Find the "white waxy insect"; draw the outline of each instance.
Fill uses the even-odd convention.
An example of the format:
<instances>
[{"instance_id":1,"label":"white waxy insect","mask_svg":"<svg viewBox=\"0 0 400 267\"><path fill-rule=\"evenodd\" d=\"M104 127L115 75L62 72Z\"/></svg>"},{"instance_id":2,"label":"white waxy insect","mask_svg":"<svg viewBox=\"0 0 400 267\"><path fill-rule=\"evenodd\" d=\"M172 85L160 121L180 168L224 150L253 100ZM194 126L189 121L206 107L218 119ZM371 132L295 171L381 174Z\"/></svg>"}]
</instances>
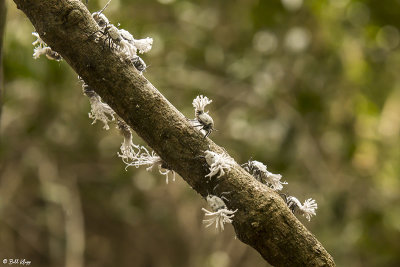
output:
<instances>
[{"instance_id":1,"label":"white waxy insect","mask_svg":"<svg viewBox=\"0 0 400 267\"><path fill-rule=\"evenodd\" d=\"M206 198L207 202L211 208L212 212L204 208L201 209L205 212L205 216L209 216L212 217L208 219L204 219L203 222L208 227L214 224L215 222L215 226L217 230L224 230L224 224L227 223L232 223L232 219L237 211L237 209L233 211L234 210L229 210L226 205L222 198L219 197L214 195L208 195Z\"/></svg>"},{"instance_id":2,"label":"white waxy insect","mask_svg":"<svg viewBox=\"0 0 400 267\"><path fill-rule=\"evenodd\" d=\"M153 42L153 39L149 37L142 39L135 39L132 34L125 30L121 29L110 23L106 16L103 13L111 1L109 0L105 6L99 11L92 14L92 16L98 25L102 29L92 34L94 35L100 33L105 37L103 42L103 46L108 42L109 48L118 51L124 58L128 62L135 66L136 69L142 72L146 69L146 64L141 58L137 56L137 52L141 53L145 53L151 50ZM96 36L95 40L98 41L99 40L99 36Z\"/></svg>"},{"instance_id":3,"label":"white waxy insect","mask_svg":"<svg viewBox=\"0 0 400 267\"><path fill-rule=\"evenodd\" d=\"M138 40L134 39L134 38L131 33L123 29L119 29L119 32L121 36L127 44L126 46L127 52L126 54L128 55L127 60L140 72L142 72L146 70L147 66L143 59L138 56L137 52L141 53L145 53L151 50L153 42L153 39L148 37L144 39L140 39Z\"/></svg>"},{"instance_id":4,"label":"white waxy insect","mask_svg":"<svg viewBox=\"0 0 400 267\"><path fill-rule=\"evenodd\" d=\"M212 118L208 113L209 112L205 112L198 114L196 117L198 121L200 124L202 130L206 131L206 133L205 137L208 137L214 129L214 122Z\"/></svg>"},{"instance_id":5,"label":"white waxy insect","mask_svg":"<svg viewBox=\"0 0 400 267\"><path fill-rule=\"evenodd\" d=\"M198 124L194 124L195 127L198 127L205 132L205 137L208 137L214 129L214 122L212 118L208 113L204 111L206 105L210 104L213 101L201 95L199 96L198 96L193 100L192 104L195 109L195 122L199 123Z\"/></svg>"},{"instance_id":6,"label":"white waxy insect","mask_svg":"<svg viewBox=\"0 0 400 267\"><path fill-rule=\"evenodd\" d=\"M112 24L107 24L104 29L102 33L107 36L106 37L104 41L105 44L108 40L108 45L110 48L118 50L125 53L125 54L129 55L130 51L130 46L122 37L119 32L118 28Z\"/></svg>"},{"instance_id":7,"label":"white waxy insect","mask_svg":"<svg viewBox=\"0 0 400 267\"><path fill-rule=\"evenodd\" d=\"M122 160L125 164L129 164L130 161L133 160L139 155L140 151L140 146L138 145L133 144L132 137L132 132L130 128L125 122L120 119L118 119L117 123L117 127L119 130L124 139L121 145L120 150L121 153L117 153L118 155Z\"/></svg>"},{"instance_id":8,"label":"white waxy insect","mask_svg":"<svg viewBox=\"0 0 400 267\"><path fill-rule=\"evenodd\" d=\"M61 61L62 59L61 55L54 51L49 47L37 47L35 48L34 49L34 53L33 55L34 59L38 59L41 55L45 55L48 59L57 61Z\"/></svg>"},{"instance_id":9,"label":"white waxy insect","mask_svg":"<svg viewBox=\"0 0 400 267\"><path fill-rule=\"evenodd\" d=\"M115 49L124 53L127 55L131 55L130 54L131 49L129 43L124 40L121 35L118 28L112 24L111 24L107 18L103 13L104 11L108 6L111 1L112 0L109 0L105 6L99 11L92 14L93 19L94 19L101 29L101 30L94 32L93 35L99 33L101 33L106 36L105 40L104 41L104 45L108 40L108 45L111 49ZM98 38L95 39L98 40Z\"/></svg>"},{"instance_id":10,"label":"white waxy insect","mask_svg":"<svg viewBox=\"0 0 400 267\"><path fill-rule=\"evenodd\" d=\"M261 162L257 161L253 160L255 161L249 161L241 166L248 172L259 181L265 184L271 188L272 189L276 191L282 190L283 186L283 184L287 184L287 182L283 182L281 181L282 175L278 174L274 174L270 172L267 170L267 166Z\"/></svg>"},{"instance_id":11,"label":"white waxy insect","mask_svg":"<svg viewBox=\"0 0 400 267\"><path fill-rule=\"evenodd\" d=\"M309 222L311 218L311 217L316 215L316 210L318 207L316 201L311 198L305 200L303 204L296 198L296 197L290 196L286 198L286 202L289 208L292 212L292 213L297 214L303 215Z\"/></svg>"},{"instance_id":12,"label":"white waxy insect","mask_svg":"<svg viewBox=\"0 0 400 267\"><path fill-rule=\"evenodd\" d=\"M105 28L105 32L108 33L109 36L113 41L118 43L122 41L122 37L119 32L119 29L112 24L108 24Z\"/></svg>"},{"instance_id":13,"label":"white waxy insect","mask_svg":"<svg viewBox=\"0 0 400 267\"><path fill-rule=\"evenodd\" d=\"M92 16L96 22L99 26L99 27L103 29L109 24L109 20L107 18L104 14L98 12L94 12L92 15Z\"/></svg>"},{"instance_id":14,"label":"white waxy insect","mask_svg":"<svg viewBox=\"0 0 400 267\"><path fill-rule=\"evenodd\" d=\"M131 46L132 51L132 55L136 55L137 53L138 52L142 54L150 51L152 47L153 43L153 39L149 37L147 37L143 39L135 39L130 32L127 31L123 29L119 29L119 32L122 38L126 40Z\"/></svg>"},{"instance_id":15,"label":"white waxy insect","mask_svg":"<svg viewBox=\"0 0 400 267\"><path fill-rule=\"evenodd\" d=\"M213 211L217 211L221 209L227 209L226 205L222 198L220 198L214 195L208 195L206 198L207 202L210 206Z\"/></svg>"},{"instance_id":16,"label":"white waxy insect","mask_svg":"<svg viewBox=\"0 0 400 267\"><path fill-rule=\"evenodd\" d=\"M48 59L57 61L61 61L62 59L61 55L50 48L41 38L37 32L34 32L31 34L37 38L32 44L35 46L33 56L34 59L38 59L40 56L45 55Z\"/></svg>"},{"instance_id":17,"label":"white waxy insect","mask_svg":"<svg viewBox=\"0 0 400 267\"><path fill-rule=\"evenodd\" d=\"M88 97L91 107L91 112L89 112L89 118L93 119L93 120L92 124L96 123L97 119L98 120L104 123L104 127L103 128L108 131L110 127L109 127L108 123L115 120L115 116L114 118L115 113L113 109L107 104L102 102L100 96L88 85L80 78L80 79L83 83L82 85L83 93Z\"/></svg>"},{"instance_id":18,"label":"white waxy insect","mask_svg":"<svg viewBox=\"0 0 400 267\"><path fill-rule=\"evenodd\" d=\"M143 146L142 145L139 149L140 151L131 159L129 163L125 162L127 164L126 168L133 166L137 168L141 166L147 166L146 170L151 171L155 165L156 166L157 166L160 174L166 176L166 182L168 185L169 179L169 175L172 174L172 178L174 182L175 180L175 173L164 160L153 151L151 153ZM143 149L144 152L140 153Z\"/></svg>"},{"instance_id":19,"label":"white waxy insect","mask_svg":"<svg viewBox=\"0 0 400 267\"><path fill-rule=\"evenodd\" d=\"M219 154L215 152L208 150L204 152L205 154L204 158L205 158L207 164L208 164L210 173L205 176L211 178L216 175L218 174L217 178L219 178L224 175L225 175L225 172L230 170L235 163L235 161L229 156L225 153Z\"/></svg>"}]
</instances>

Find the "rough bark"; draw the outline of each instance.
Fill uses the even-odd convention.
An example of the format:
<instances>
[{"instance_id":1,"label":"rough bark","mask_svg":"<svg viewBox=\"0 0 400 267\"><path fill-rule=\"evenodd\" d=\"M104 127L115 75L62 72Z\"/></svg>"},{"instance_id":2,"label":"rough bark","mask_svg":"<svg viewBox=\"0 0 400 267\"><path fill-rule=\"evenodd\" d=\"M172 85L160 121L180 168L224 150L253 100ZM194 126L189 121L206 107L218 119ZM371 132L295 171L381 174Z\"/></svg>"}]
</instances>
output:
<instances>
[{"instance_id":1,"label":"rough bark","mask_svg":"<svg viewBox=\"0 0 400 267\"><path fill-rule=\"evenodd\" d=\"M205 178L207 171L204 165L203 152L208 149L218 152L223 150L191 126L188 120L143 76L133 67L126 63L116 54L93 40L92 33L98 30L97 25L84 5L78 0L13 0L28 17L44 41L63 56L64 60L110 105L132 128L151 147L196 191L204 197L211 191L214 185ZM253 178L237 164L225 175L218 179L218 192L232 192L229 196L230 200L227 204L230 209L239 209L235 215L233 225L238 238L255 249L273 266L335 266L333 259L320 243L297 219L289 210L280 196Z\"/></svg>"}]
</instances>

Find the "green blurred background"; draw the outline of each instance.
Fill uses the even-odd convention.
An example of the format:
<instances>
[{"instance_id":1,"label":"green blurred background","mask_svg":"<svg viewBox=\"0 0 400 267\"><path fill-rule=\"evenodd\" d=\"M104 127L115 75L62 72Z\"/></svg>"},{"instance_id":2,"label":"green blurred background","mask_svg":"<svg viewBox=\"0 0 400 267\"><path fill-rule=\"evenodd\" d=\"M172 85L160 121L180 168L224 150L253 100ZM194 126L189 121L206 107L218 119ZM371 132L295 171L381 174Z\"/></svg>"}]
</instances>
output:
<instances>
[{"instance_id":1,"label":"green blurred background","mask_svg":"<svg viewBox=\"0 0 400 267\"><path fill-rule=\"evenodd\" d=\"M214 102L208 107L218 130L210 137L242 163L252 158L266 163L270 171L281 174L289 184L283 189L301 200L311 197L317 200L319 208L311 223L299 218L333 256L338 266L400 266L400 32L400 1L300 0L263 1L259 0L233 1L113 0L105 13L111 22L131 32L137 38L154 37L153 51L143 56L149 67L144 74L185 116L193 118L192 99L199 94L207 95ZM127 170L117 155L122 139L115 128L105 131L100 123L93 125L87 115L90 109L88 101L83 95L76 75L66 63L32 58L33 26L12 1L8 1L4 59L5 85L0 144L0 260L14 258L31 260L33 266L125 266L200 267L269 266L257 252L236 240L231 225L222 234L203 227L201 207L208 205L180 178L166 186L164 176L132 168ZM88 6L91 12L98 10L107 2L90 0ZM136 135L134 143L145 144Z\"/></svg>"}]
</instances>

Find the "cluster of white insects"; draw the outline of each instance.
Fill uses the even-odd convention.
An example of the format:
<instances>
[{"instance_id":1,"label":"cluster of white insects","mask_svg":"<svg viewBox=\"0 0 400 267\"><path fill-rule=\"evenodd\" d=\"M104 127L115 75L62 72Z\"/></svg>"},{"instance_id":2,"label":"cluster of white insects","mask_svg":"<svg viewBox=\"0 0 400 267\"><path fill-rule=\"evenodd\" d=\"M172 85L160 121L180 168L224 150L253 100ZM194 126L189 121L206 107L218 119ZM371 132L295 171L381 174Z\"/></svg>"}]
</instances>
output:
<instances>
[{"instance_id":1,"label":"cluster of white insects","mask_svg":"<svg viewBox=\"0 0 400 267\"><path fill-rule=\"evenodd\" d=\"M125 61L133 65L138 71L142 73L147 67L145 63L136 53L146 53L150 51L153 43L153 39L149 37L142 39L135 39L130 32L126 31L127 30L117 28L116 26L110 23L108 19L103 13L111 1L109 0L102 10L92 13L93 20L94 19L100 28L101 29L92 34L95 35L95 39L98 43L100 41L102 36L106 36L103 40L103 47L107 42L109 48L115 51L120 54Z\"/></svg>"},{"instance_id":2,"label":"cluster of white insects","mask_svg":"<svg viewBox=\"0 0 400 267\"><path fill-rule=\"evenodd\" d=\"M262 183L268 186L275 191L279 191L283 189L283 185L288 183L281 181L282 175L278 174L274 174L268 171L266 165L261 162L253 160L246 163L241 166L248 172L256 179ZM289 208L294 214L298 214L302 215L307 218L310 222L311 216L316 215L317 203L313 200L311 198L306 200L302 206L300 202L297 198L291 196L287 197L283 194L285 197L285 201Z\"/></svg>"},{"instance_id":3,"label":"cluster of white insects","mask_svg":"<svg viewBox=\"0 0 400 267\"><path fill-rule=\"evenodd\" d=\"M171 176L175 182L175 173L167 163L153 151L151 152L143 146L134 144L132 140L132 131L128 124L119 117L110 106L102 101L100 96L88 85L80 77L83 93L88 97L91 107L89 118L93 119L92 124L101 121L105 130L110 130L109 123L117 121L116 126L123 138L120 150L117 154L125 164L127 168L132 166L138 168L145 165L147 171L151 171L155 166L160 174L165 176L167 185ZM146 68L146 63L136 54L151 51L153 38L135 39L127 30L119 29L111 23L103 13L111 1L109 0L102 10L91 14L100 29L94 33L96 42L102 41L104 48L105 44L123 58L125 62L132 64L141 74ZM225 192L219 195L207 194L206 199L212 211L202 208L208 218L203 220L207 227L215 224L216 230L224 230L224 224L231 223L237 210L230 210L224 202L229 200L224 196ZM226 152L218 153L207 149L202 156L206 162L209 173L204 176L210 180L214 178L219 179L227 173L237 163ZM192 102L195 112L195 119L190 120L194 128L198 129L206 139L214 130L214 121L204 108L213 101L202 95L198 95ZM241 166L257 180L275 191L280 191L286 183L281 181L282 176L268 171L266 165L261 162L252 160ZM309 222L311 217L316 215L317 203L311 198L307 199L303 204L295 197L282 194L290 210L295 214L303 215ZM33 32L31 33L38 39L32 43L35 47L33 56L36 60L43 54L49 59L58 61L62 60L61 55L51 49L41 38L38 33Z\"/></svg>"},{"instance_id":4,"label":"cluster of white insects","mask_svg":"<svg viewBox=\"0 0 400 267\"><path fill-rule=\"evenodd\" d=\"M220 197L210 194L207 195L206 200L210 207L212 211L208 211L207 209L203 208L201 209L205 212L205 216L210 216L211 218L203 220L203 223L208 227L215 223L216 230L224 230L224 223L232 223L232 219L237 210L232 210L228 209L223 199L228 200L227 198L223 196L227 192L223 192ZM210 180L214 177L219 178L223 176L233 167L235 163L234 159L230 157L226 152L218 153L208 150L204 151L204 158L208 166L209 172L205 177L210 179Z\"/></svg>"},{"instance_id":5,"label":"cluster of white insects","mask_svg":"<svg viewBox=\"0 0 400 267\"><path fill-rule=\"evenodd\" d=\"M213 195L207 195L207 201L213 211L213 212L203 209L207 216L215 216L212 218L204 221L207 225L205 226L209 226L215 223L217 228L224 229L223 224L226 223L231 223L236 211L228 210L224 201L225 197L220 197ZM279 191L283 189L283 185L288 183L281 181L282 176L279 174L274 174L268 171L266 165L258 161L249 161L241 166L257 180L266 185L275 191ZM204 157L207 163L210 172L205 176L210 178L214 177L219 178L226 174L236 162L224 152L222 153L218 153L208 150L203 153L205 153ZM285 197L284 199L290 210L295 214L303 215L309 222L311 217L316 215L317 204L315 200L308 198L302 205L296 197L290 196L286 197L283 193Z\"/></svg>"}]
</instances>

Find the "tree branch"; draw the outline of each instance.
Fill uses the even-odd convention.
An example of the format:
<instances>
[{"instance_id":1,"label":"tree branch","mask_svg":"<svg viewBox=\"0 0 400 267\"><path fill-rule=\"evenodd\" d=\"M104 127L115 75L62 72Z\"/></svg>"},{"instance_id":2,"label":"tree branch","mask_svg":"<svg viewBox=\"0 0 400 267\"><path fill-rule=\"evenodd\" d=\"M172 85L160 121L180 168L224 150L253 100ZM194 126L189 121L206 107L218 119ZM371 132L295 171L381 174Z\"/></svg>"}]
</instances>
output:
<instances>
[{"instance_id":1,"label":"tree branch","mask_svg":"<svg viewBox=\"0 0 400 267\"><path fill-rule=\"evenodd\" d=\"M223 150L191 126L188 120L143 76L132 66L123 62L118 55L94 41L92 33L96 32L98 28L90 13L79 0L13 0L28 17L44 41L62 56L87 84L96 90L103 100L110 105L119 116L126 121L139 136L160 155L162 159L178 173L195 190L204 197L212 190L212 186L205 177L207 170L204 166L205 161L200 157L206 149L219 152ZM317 240L293 215L279 195L260 183L236 164L227 174L218 179L218 192L230 192L230 200L227 204L230 209L239 209L232 221L237 236L240 240L256 249L268 262L275 266L334 266L333 259Z\"/></svg>"}]
</instances>

